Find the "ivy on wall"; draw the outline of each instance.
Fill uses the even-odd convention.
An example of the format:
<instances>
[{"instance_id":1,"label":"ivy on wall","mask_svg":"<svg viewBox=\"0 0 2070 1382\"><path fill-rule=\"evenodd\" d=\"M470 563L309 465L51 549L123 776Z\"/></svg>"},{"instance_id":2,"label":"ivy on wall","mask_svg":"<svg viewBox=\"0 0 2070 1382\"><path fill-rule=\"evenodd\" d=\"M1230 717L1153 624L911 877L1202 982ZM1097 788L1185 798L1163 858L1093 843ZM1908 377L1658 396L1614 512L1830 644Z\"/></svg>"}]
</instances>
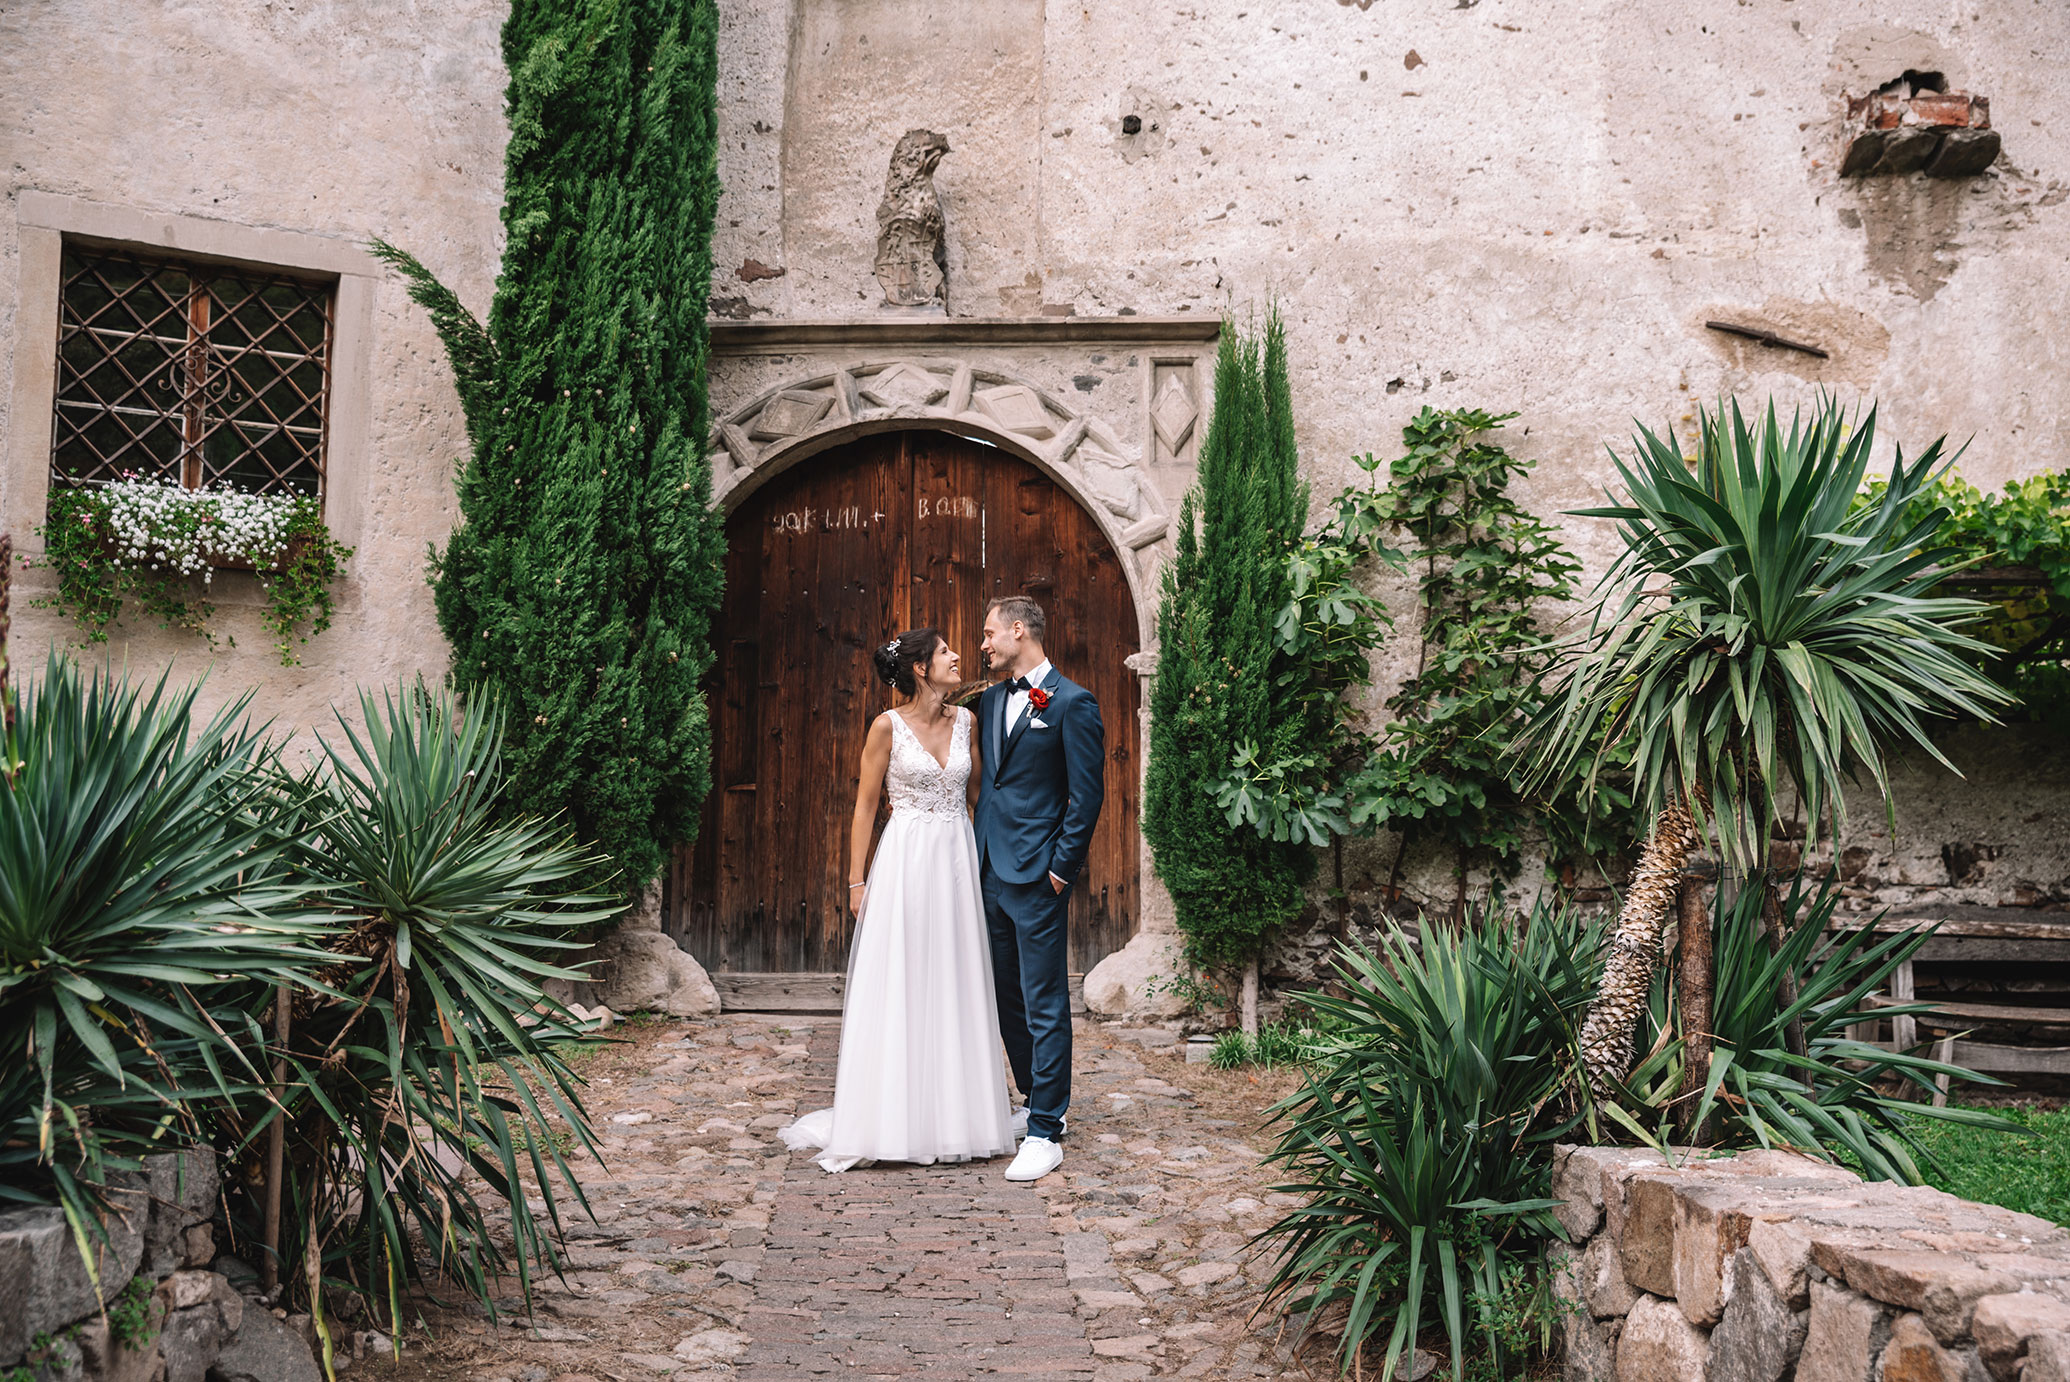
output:
<instances>
[{"instance_id":1,"label":"ivy on wall","mask_svg":"<svg viewBox=\"0 0 2070 1382\"><path fill-rule=\"evenodd\" d=\"M710 627L722 594L723 531L710 507L705 380L711 227L718 191L715 155L716 6L709 0L516 0L503 31L511 131L506 157L505 257L486 327L408 253L378 243L375 251L409 277L412 296L432 314L454 368L472 451L457 480L463 522L431 565L438 617L452 650L452 681L466 696L494 698L506 711L513 798L540 815L560 811L613 857L622 885L635 890L658 875L673 844L691 837L709 784L710 728L700 683L711 663Z\"/></svg>"}]
</instances>

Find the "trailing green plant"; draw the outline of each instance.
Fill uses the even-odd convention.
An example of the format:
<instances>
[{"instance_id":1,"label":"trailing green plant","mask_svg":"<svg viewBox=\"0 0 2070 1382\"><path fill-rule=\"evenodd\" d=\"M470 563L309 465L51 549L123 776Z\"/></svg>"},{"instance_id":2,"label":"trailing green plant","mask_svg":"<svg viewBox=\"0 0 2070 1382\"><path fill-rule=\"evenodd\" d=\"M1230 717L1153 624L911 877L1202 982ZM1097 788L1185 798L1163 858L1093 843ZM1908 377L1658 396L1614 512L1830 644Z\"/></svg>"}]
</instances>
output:
<instances>
[{"instance_id":1,"label":"trailing green plant","mask_svg":"<svg viewBox=\"0 0 2070 1382\"><path fill-rule=\"evenodd\" d=\"M0 776L0 1052L0 1200L61 1205L83 1254L102 1237L101 1189L116 1172L136 1170L143 1155L211 1137L214 1123L251 1097L260 1075L249 1054L257 1046L232 1001L250 982L306 983L322 960L323 919L310 909L311 882L289 876L281 857L288 848L262 778L272 752L243 719L248 696L203 722L194 711L198 686L172 687L163 676L143 693L112 672L84 673L53 650L41 678L23 688Z\"/></svg>"},{"instance_id":2,"label":"trailing green plant","mask_svg":"<svg viewBox=\"0 0 2070 1382\"><path fill-rule=\"evenodd\" d=\"M1906 517L1916 522L1937 507L1947 513L1934 537L1953 567L1992 569L1963 571L1959 585L1942 586L1941 593L1969 595L1985 602L1987 613L1972 632L1995 651L1981 661L1982 669L2017 699L2026 718L2070 729L2070 556L2070 472L2055 472L2009 482L1999 494L1982 491L1951 472L1931 481L1907 504ZM1857 507L1880 503L1885 486L1879 480L1857 500Z\"/></svg>"},{"instance_id":3,"label":"trailing green plant","mask_svg":"<svg viewBox=\"0 0 2070 1382\"><path fill-rule=\"evenodd\" d=\"M1449 1340L1451 1377L1463 1377L1469 1350L1491 1357L1498 1370L1517 1362L1513 1304L1518 1273L1537 1273L1546 1241L1562 1237L1549 1196L1552 1142L1575 1125L1557 1097L1572 1082L1576 1018L1591 991L1600 924L1569 909L1539 906L1521 927L1491 908L1470 908L1456 931L1425 923L1418 939L1392 926L1374 950L1346 945L1336 967L1343 995L1311 994L1302 1000L1335 1029L1303 1070L1303 1088L1273 1108L1280 1139L1268 1159L1285 1178L1276 1189L1305 1201L1260 1236L1279 1256L1267 1299L1339 1329L1338 1362L1349 1372L1372 1350L1385 1377L1434 1329Z\"/></svg>"},{"instance_id":4,"label":"trailing green plant","mask_svg":"<svg viewBox=\"0 0 2070 1382\"><path fill-rule=\"evenodd\" d=\"M218 567L250 567L269 601L262 618L284 666L298 663L295 648L330 626L334 607L332 587L353 552L332 538L316 497L189 489L153 481L126 479L99 486L52 488L44 522L36 530L46 544L41 564L53 569L58 584L54 593L36 603L72 617L89 643L106 641L108 628L131 602L164 626L199 634L215 646L209 623L215 611L209 596Z\"/></svg>"},{"instance_id":5,"label":"trailing green plant","mask_svg":"<svg viewBox=\"0 0 2070 1382\"><path fill-rule=\"evenodd\" d=\"M711 664L710 627L722 594L723 529L709 502L706 306L711 278L710 233L716 198L716 7L708 0L622 0L578 6L558 0L516 0L502 29L511 133L505 154L504 259L486 328L411 255L377 242L374 252L402 272L446 344L467 423L471 454L457 475L462 521L431 565L439 621L452 650L452 684L470 699L498 703L509 713L509 768L517 798L547 814L563 813L583 838L596 841L634 891L658 875L669 849L693 835L709 785L709 722L700 684Z\"/></svg>"},{"instance_id":6,"label":"trailing green plant","mask_svg":"<svg viewBox=\"0 0 2070 1382\"><path fill-rule=\"evenodd\" d=\"M1594 1114L1665 1150L1686 1129L1706 1129L1702 1144L1727 1149L1785 1147L1852 1164L1869 1178L1920 1184L1921 1121L1937 1121L2005 1132L2017 1126L1985 1110L1931 1107L1936 1077L1994 1086L2003 1082L1920 1056L1853 1039L1848 1028L1882 1018L1933 1012L1933 1003L1875 1004L1870 1001L1933 934L1930 926L1878 935L1873 917L1852 928L1833 929L1840 888L1832 878L1808 880L1799 872L1780 901L1785 931L1772 946L1763 934L1764 892L1754 887L1712 905L1718 911L1708 1063L1693 1082L1683 1069L1690 1047L1673 1015L1674 998L1664 978L1653 985L1643 1038L1650 1053L1624 1081L1634 1113L1609 1102ZM1785 1005L1775 1002L1788 979L1795 994ZM1793 1050L1791 1026L1800 1028L1805 1046Z\"/></svg>"},{"instance_id":7,"label":"trailing green plant","mask_svg":"<svg viewBox=\"0 0 2070 1382\"><path fill-rule=\"evenodd\" d=\"M1975 601L1932 595L1945 557L1935 539L1944 510L1913 511L1914 502L1946 464L1939 440L1911 463L1898 451L1878 500L1855 506L1874 446L1875 409L1857 419L1829 397L1782 429L1772 402L1759 426L1750 428L1736 402L1701 414L1694 471L1672 440L1641 428L1628 458L1613 456L1626 498L1582 515L1614 519L1624 543L1589 628L1570 645L1527 735L1541 783L1576 774L1593 784L1613 762L1628 761L1640 810L1655 823L1626 897L1599 995L1584 1026L1583 1057L1598 1098L1607 1098L1626 1071L1683 865L1711 832L1730 869L1765 869L1782 791L1789 788L1816 832L1838 839L1846 810L1842 786L1865 772L1895 818L1883 757L1889 745L1911 743L1947 765L1926 730L1929 719L1961 713L1988 720L2007 697L1972 665L1984 646L1961 629L1981 611ZM1690 960L1685 1001L1698 1004L1708 980ZM1697 1032L1691 1074L1708 1067ZM1786 987L1770 1000L1789 1007Z\"/></svg>"},{"instance_id":8,"label":"trailing green plant","mask_svg":"<svg viewBox=\"0 0 2070 1382\"><path fill-rule=\"evenodd\" d=\"M290 1037L273 1049L289 1071L283 1100L287 1173L281 1267L321 1323L323 1296L316 1277L361 1295L395 1328L405 1284L427 1275L452 1278L494 1314L497 1277L513 1268L528 1299L534 1264L558 1265L553 1245L563 1194L586 1204L564 1154L566 1133L595 1150L573 1076L556 1044L580 1038L571 1015L543 993L545 981L581 977L556 961L583 944L572 935L610 915L609 899L580 890L596 861L569 837L564 823L525 816L502 769L500 724L492 707L478 702L461 711L449 695L361 696L361 728L340 717L340 742L324 742L322 762L288 790L299 818L293 862L340 916L327 947L331 964L293 998ZM269 1114L248 1126L243 1155L255 1154L273 1120ZM270 994L254 994L251 1021L270 1013Z\"/></svg>"},{"instance_id":9,"label":"trailing green plant","mask_svg":"<svg viewBox=\"0 0 2070 1382\"><path fill-rule=\"evenodd\" d=\"M1252 742L1267 759L1282 758L1325 736L1324 710L1287 676L1292 666L1274 636L1274 622L1288 601L1287 551L1299 540L1307 497L1298 475L1283 324L1275 312L1267 317L1262 341L1225 324L1218 356L1214 406L1199 453L1199 483L1183 502L1173 561L1165 572L1158 624L1160 649L1142 819L1159 875L1172 895L1190 961L1211 969L1231 969L1253 961L1270 932L1297 915L1313 860L1305 845L1231 824L1216 800L1215 786L1227 768L1232 745Z\"/></svg>"}]
</instances>

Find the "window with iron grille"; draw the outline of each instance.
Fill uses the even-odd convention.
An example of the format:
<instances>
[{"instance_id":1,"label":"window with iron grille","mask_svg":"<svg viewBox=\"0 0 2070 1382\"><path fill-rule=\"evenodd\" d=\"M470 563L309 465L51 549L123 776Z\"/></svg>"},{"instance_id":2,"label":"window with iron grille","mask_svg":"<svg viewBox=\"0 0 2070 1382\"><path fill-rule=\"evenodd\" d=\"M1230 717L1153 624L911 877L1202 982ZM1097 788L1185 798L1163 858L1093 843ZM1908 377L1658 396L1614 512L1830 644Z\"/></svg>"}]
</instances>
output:
<instances>
[{"instance_id":1,"label":"window with iron grille","mask_svg":"<svg viewBox=\"0 0 2070 1382\"><path fill-rule=\"evenodd\" d=\"M275 274L68 244L64 248L51 476L53 483L74 486L137 478L200 488L318 497L322 496L335 284Z\"/></svg>"}]
</instances>

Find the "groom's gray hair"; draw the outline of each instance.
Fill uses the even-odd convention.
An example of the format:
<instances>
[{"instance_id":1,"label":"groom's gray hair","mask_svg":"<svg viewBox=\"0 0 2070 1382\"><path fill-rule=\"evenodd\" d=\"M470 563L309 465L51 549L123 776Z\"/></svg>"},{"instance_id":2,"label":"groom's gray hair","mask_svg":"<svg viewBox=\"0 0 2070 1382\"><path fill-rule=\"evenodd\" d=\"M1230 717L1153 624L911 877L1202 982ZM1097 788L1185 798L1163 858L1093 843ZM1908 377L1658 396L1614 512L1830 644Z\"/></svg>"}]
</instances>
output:
<instances>
[{"instance_id":1,"label":"groom's gray hair","mask_svg":"<svg viewBox=\"0 0 2070 1382\"><path fill-rule=\"evenodd\" d=\"M1043 643L1046 626L1046 615L1040 604L1024 593L994 597L988 604L986 614L997 611L1004 622L1011 623L1017 621L1023 624L1030 638L1038 644Z\"/></svg>"}]
</instances>

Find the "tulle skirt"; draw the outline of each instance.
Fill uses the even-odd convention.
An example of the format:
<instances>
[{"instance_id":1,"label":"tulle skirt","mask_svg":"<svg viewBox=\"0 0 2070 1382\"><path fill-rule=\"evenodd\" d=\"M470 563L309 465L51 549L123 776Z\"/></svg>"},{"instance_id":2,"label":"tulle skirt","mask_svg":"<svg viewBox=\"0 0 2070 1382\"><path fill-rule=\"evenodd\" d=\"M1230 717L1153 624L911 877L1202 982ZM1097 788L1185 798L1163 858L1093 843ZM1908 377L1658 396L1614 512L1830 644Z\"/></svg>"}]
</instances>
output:
<instances>
[{"instance_id":1,"label":"tulle skirt","mask_svg":"<svg viewBox=\"0 0 2070 1382\"><path fill-rule=\"evenodd\" d=\"M870 1160L927 1164L994 1157L1014 1151L974 833L967 817L895 811L880 838L851 952L833 1108L809 1112L779 1134L789 1147L823 1150L818 1164L833 1173Z\"/></svg>"}]
</instances>

